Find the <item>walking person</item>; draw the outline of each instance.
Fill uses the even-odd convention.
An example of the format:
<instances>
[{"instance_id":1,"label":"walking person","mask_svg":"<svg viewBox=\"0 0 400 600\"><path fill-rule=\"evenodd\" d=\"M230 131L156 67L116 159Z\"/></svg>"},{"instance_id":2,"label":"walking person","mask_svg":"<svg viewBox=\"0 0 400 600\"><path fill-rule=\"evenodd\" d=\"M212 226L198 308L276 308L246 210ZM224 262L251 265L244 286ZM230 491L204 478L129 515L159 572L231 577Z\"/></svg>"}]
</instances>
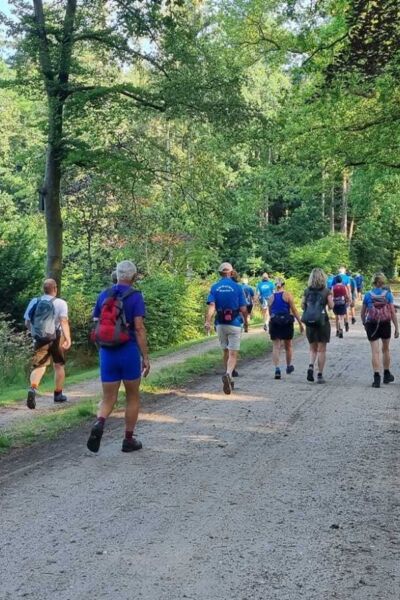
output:
<instances>
[{"instance_id":1,"label":"walking person","mask_svg":"<svg viewBox=\"0 0 400 600\"><path fill-rule=\"evenodd\" d=\"M348 306L350 303L350 299L347 286L342 283L342 279L339 274L336 278L336 283L332 286L333 307L333 311L335 315L336 329L336 334L338 338L343 338L343 330L346 323L348 319L347 310L348 312Z\"/></svg>"},{"instance_id":2,"label":"walking person","mask_svg":"<svg viewBox=\"0 0 400 600\"><path fill-rule=\"evenodd\" d=\"M390 364L391 360L390 353L391 323L393 323L395 329L394 334L395 339L399 337L399 332L397 316L395 311L393 293L386 287L386 276L382 273L376 273L373 279L373 288L365 294L361 311L361 319L364 325L371 347L373 375L373 380L372 387L379 388L381 383L380 340L382 344L381 346L383 367L383 383L387 384L394 381L394 377L390 371Z\"/></svg>"},{"instance_id":3,"label":"walking person","mask_svg":"<svg viewBox=\"0 0 400 600\"><path fill-rule=\"evenodd\" d=\"M355 277L357 291L357 295L359 300L362 300L363 291L364 287L364 279L363 275L358 272Z\"/></svg>"},{"instance_id":4,"label":"walking person","mask_svg":"<svg viewBox=\"0 0 400 600\"><path fill-rule=\"evenodd\" d=\"M137 269L134 263L127 259L117 264L117 284L101 292L97 300L93 313L93 317L96 324L93 339L99 344L100 370L103 394L97 413L97 419L92 428L87 443L88 450L98 452L103 434L105 422L111 413L118 399L118 394L121 382L124 384L126 398L125 419L125 436L122 443L122 452L132 452L142 448L142 444L134 435L140 407L139 389L142 376L146 377L150 369L146 331L144 323L145 307L143 297L140 291L132 287L137 275Z\"/></svg>"},{"instance_id":5,"label":"walking person","mask_svg":"<svg viewBox=\"0 0 400 600\"><path fill-rule=\"evenodd\" d=\"M282 278L277 278L275 282L276 289L268 299L270 316L269 327L269 332L273 345L273 363L275 367L275 379L281 379L280 356L282 341L285 349L286 359L286 373L290 374L294 371L293 356L294 319L299 323L300 333L303 333L304 328L294 302L293 296L284 289L285 283Z\"/></svg>"},{"instance_id":6,"label":"walking person","mask_svg":"<svg viewBox=\"0 0 400 600\"><path fill-rule=\"evenodd\" d=\"M249 281L247 277L245 276L241 278L241 283L243 290L246 302L247 309L249 321L250 321L251 316L254 304L255 292L252 286L249 285Z\"/></svg>"},{"instance_id":7,"label":"walking person","mask_svg":"<svg viewBox=\"0 0 400 600\"><path fill-rule=\"evenodd\" d=\"M241 333L243 325L245 331L248 331L248 313L244 293L241 285L231 279L233 268L229 262L223 262L219 268L220 280L216 283L212 285L207 300L208 307L205 322L205 327L208 332L211 328L211 320L215 314L215 325L221 348L223 352L223 359L225 372L222 378L224 394L231 394L234 385L232 379L235 369L240 348Z\"/></svg>"},{"instance_id":8,"label":"walking person","mask_svg":"<svg viewBox=\"0 0 400 600\"><path fill-rule=\"evenodd\" d=\"M32 336L34 347L32 362L33 369L30 375L30 387L27 394L27 407L35 410L37 390L48 365L52 362L54 370L54 403L61 403L66 402L67 398L63 393L63 387L65 379L65 353L71 346L71 337L68 316L68 307L66 301L57 297L57 282L50 278L44 281L42 295L30 301L24 314L25 324Z\"/></svg>"},{"instance_id":9,"label":"walking person","mask_svg":"<svg viewBox=\"0 0 400 600\"><path fill-rule=\"evenodd\" d=\"M274 291L274 283L269 279L269 275L266 271L262 276L262 280L257 284L256 289L257 299L261 307L264 324L264 330L267 331L268 327L268 320L269 314L268 303L268 299Z\"/></svg>"},{"instance_id":10,"label":"walking person","mask_svg":"<svg viewBox=\"0 0 400 600\"><path fill-rule=\"evenodd\" d=\"M303 309L302 321L306 326L306 333L310 348L310 361L307 373L307 380L314 383L314 370L316 362L318 368L317 379L317 383L324 384L325 380L323 376L323 372L326 361L326 351L327 345L330 341L331 330L328 313L328 308L333 309L333 301L332 292L326 286L326 276L323 270L319 268L314 268L309 276L308 285L304 293L302 305Z\"/></svg>"}]
</instances>

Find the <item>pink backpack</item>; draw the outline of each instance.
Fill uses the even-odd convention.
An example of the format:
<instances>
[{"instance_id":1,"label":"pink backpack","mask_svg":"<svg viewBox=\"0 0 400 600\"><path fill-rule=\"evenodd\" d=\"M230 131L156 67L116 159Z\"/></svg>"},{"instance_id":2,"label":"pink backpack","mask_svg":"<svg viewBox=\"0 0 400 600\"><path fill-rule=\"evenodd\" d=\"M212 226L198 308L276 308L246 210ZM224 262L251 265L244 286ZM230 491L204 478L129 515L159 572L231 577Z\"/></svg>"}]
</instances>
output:
<instances>
[{"instance_id":1,"label":"pink backpack","mask_svg":"<svg viewBox=\"0 0 400 600\"><path fill-rule=\"evenodd\" d=\"M372 301L372 305L367 311L367 320L370 322L375 322L377 323L390 321L392 317L392 312L390 304L387 298L387 290L383 290L381 294L375 294L371 291L370 294Z\"/></svg>"}]
</instances>

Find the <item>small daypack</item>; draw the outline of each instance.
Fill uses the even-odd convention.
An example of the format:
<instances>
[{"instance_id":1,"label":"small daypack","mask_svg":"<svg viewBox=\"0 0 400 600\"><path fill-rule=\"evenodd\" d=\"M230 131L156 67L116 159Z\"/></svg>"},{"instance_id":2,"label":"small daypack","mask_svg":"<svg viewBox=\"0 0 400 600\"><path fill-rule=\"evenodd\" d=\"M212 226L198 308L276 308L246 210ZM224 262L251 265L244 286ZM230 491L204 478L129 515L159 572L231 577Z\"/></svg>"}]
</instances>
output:
<instances>
[{"instance_id":1,"label":"small daypack","mask_svg":"<svg viewBox=\"0 0 400 600\"><path fill-rule=\"evenodd\" d=\"M344 284L338 283L333 286L332 290L333 294L333 301L335 306L344 306L346 303L346 287Z\"/></svg>"},{"instance_id":2,"label":"small daypack","mask_svg":"<svg viewBox=\"0 0 400 600\"><path fill-rule=\"evenodd\" d=\"M221 324L227 324L231 325L235 318L239 315L240 311L237 309L233 309L228 308L224 309L221 309L217 310L218 322Z\"/></svg>"},{"instance_id":3,"label":"small daypack","mask_svg":"<svg viewBox=\"0 0 400 600\"><path fill-rule=\"evenodd\" d=\"M326 319L325 304L325 298L322 291L316 290L308 290L306 294L305 301L305 308L301 319L304 324L309 327L316 327L321 326L325 323Z\"/></svg>"},{"instance_id":4,"label":"small daypack","mask_svg":"<svg viewBox=\"0 0 400 600\"><path fill-rule=\"evenodd\" d=\"M372 306L367 309L367 321L377 323L391 321L392 315L391 307L388 301L387 296L387 290L383 290L381 294L375 294L371 291L370 293L372 301Z\"/></svg>"},{"instance_id":5,"label":"small daypack","mask_svg":"<svg viewBox=\"0 0 400 600\"><path fill-rule=\"evenodd\" d=\"M107 291L107 296L102 304L99 318L91 334L91 340L99 346L104 347L114 347L119 346L127 342L131 339L129 332L129 326L127 323L123 305L123 300L138 292L138 290L130 289L121 295L112 288Z\"/></svg>"},{"instance_id":6,"label":"small daypack","mask_svg":"<svg viewBox=\"0 0 400 600\"><path fill-rule=\"evenodd\" d=\"M50 343L56 339L57 335L54 304L55 297L48 299L39 297L29 312L29 320L31 323L31 334L33 339L40 344Z\"/></svg>"}]
</instances>

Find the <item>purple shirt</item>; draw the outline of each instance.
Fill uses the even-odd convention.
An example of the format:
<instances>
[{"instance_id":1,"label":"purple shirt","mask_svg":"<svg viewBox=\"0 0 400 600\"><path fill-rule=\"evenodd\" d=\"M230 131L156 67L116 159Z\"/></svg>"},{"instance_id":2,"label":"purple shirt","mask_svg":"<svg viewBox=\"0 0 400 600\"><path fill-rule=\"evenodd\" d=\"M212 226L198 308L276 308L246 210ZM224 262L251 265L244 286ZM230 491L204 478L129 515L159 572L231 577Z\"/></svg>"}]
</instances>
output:
<instances>
[{"instance_id":1,"label":"purple shirt","mask_svg":"<svg viewBox=\"0 0 400 600\"><path fill-rule=\"evenodd\" d=\"M131 329L133 326L135 317L145 317L145 306L143 297L141 291L135 290L133 294L124 299L123 303L126 320ZM93 312L93 318L98 319L100 316L102 304L107 297L109 297L109 290L112 289L120 295L122 295L130 289L132 289L131 286L122 284L116 284L100 293L97 299ZM131 331L132 339L135 339L133 328Z\"/></svg>"}]
</instances>

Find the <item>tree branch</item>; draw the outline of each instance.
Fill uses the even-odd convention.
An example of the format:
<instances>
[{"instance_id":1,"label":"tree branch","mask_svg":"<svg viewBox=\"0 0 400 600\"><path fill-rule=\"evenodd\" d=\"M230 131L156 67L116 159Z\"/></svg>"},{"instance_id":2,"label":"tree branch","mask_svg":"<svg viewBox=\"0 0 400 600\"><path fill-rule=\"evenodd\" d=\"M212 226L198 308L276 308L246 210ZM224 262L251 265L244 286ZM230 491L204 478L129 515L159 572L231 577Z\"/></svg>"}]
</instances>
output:
<instances>
[{"instance_id":1,"label":"tree branch","mask_svg":"<svg viewBox=\"0 0 400 600\"><path fill-rule=\"evenodd\" d=\"M42 74L45 80L47 93L51 92L50 82L54 82L54 72L51 60L46 32L46 26L43 8L43 4L42 0L33 0L33 4L36 27L36 34L39 40L39 58Z\"/></svg>"},{"instance_id":2,"label":"tree branch","mask_svg":"<svg viewBox=\"0 0 400 600\"><path fill-rule=\"evenodd\" d=\"M72 51L74 42L72 36L74 27L77 4L77 0L68 0L65 15L63 27L63 34L61 44L61 48L58 78L61 85L65 85L68 83L70 71Z\"/></svg>"}]
</instances>

